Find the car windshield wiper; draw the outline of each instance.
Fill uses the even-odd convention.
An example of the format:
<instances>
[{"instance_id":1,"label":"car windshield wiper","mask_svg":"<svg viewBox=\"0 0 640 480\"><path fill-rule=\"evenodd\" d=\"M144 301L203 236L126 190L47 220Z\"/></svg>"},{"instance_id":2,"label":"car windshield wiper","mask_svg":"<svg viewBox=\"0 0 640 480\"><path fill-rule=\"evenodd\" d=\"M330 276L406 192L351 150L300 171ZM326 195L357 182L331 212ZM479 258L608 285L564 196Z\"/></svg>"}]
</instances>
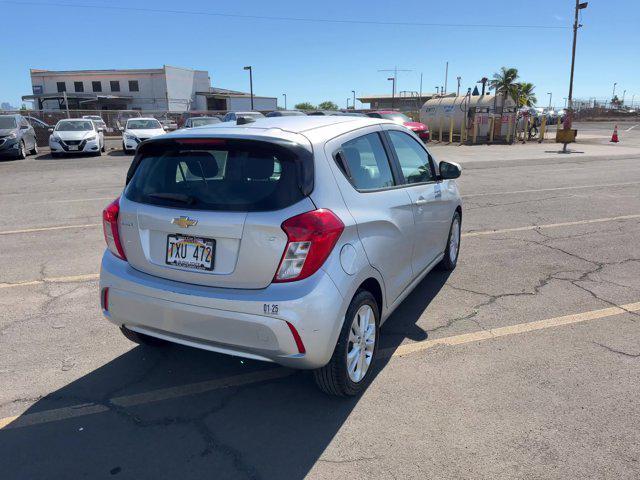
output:
<instances>
[{"instance_id":1,"label":"car windshield wiper","mask_svg":"<svg viewBox=\"0 0 640 480\"><path fill-rule=\"evenodd\" d=\"M159 193L151 193L147 195L150 197L160 199L168 200L186 204L191 205L195 204L197 201L197 199L191 196L185 194L177 193L173 193L167 192L165 193L161 192Z\"/></svg>"}]
</instances>

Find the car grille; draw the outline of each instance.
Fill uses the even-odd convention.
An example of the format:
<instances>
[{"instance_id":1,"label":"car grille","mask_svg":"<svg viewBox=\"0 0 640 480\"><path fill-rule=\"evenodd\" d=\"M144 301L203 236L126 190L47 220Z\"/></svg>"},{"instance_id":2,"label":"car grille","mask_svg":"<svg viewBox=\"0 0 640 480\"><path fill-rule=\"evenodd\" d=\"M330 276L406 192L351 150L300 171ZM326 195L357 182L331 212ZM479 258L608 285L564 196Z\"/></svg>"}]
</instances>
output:
<instances>
[{"instance_id":1,"label":"car grille","mask_svg":"<svg viewBox=\"0 0 640 480\"><path fill-rule=\"evenodd\" d=\"M71 146L79 145L83 141L79 140L68 140L63 142L67 145L73 145Z\"/></svg>"},{"instance_id":2,"label":"car grille","mask_svg":"<svg viewBox=\"0 0 640 480\"><path fill-rule=\"evenodd\" d=\"M78 146L77 151L83 151L86 143L85 139L80 141L67 141L61 142L61 145L65 151L69 151L69 146Z\"/></svg>"}]
</instances>

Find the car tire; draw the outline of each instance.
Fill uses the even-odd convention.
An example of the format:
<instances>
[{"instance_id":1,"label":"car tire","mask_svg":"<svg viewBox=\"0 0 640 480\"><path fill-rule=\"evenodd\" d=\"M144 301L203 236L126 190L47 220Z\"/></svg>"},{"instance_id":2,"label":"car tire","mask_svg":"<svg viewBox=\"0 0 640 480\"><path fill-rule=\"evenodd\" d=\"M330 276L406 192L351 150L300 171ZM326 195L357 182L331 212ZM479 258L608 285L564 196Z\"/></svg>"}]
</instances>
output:
<instances>
[{"instance_id":1,"label":"car tire","mask_svg":"<svg viewBox=\"0 0 640 480\"><path fill-rule=\"evenodd\" d=\"M460 212L456 210L453 217L450 228L446 246L444 253L444 257L438 265L438 269L447 271L451 271L455 269L459 256L461 233L461 217Z\"/></svg>"},{"instance_id":2,"label":"car tire","mask_svg":"<svg viewBox=\"0 0 640 480\"><path fill-rule=\"evenodd\" d=\"M37 143L34 143L34 145L33 149L30 150L30 154L35 155L39 154L38 153L38 148Z\"/></svg>"},{"instance_id":3,"label":"car tire","mask_svg":"<svg viewBox=\"0 0 640 480\"><path fill-rule=\"evenodd\" d=\"M106 147L104 143L103 144L101 150L102 153L106 152Z\"/></svg>"},{"instance_id":4,"label":"car tire","mask_svg":"<svg viewBox=\"0 0 640 480\"><path fill-rule=\"evenodd\" d=\"M24 140L21 140L20 143L19 150L17 156L17 158L22 160L27 158L27 152Z\"/></svg>"},{"instance_id":5,"label":"car tire","mask_svg":"<svg viewBox=\"0 0 640 480\"><path fill-rule=\"evenodd\" d=\"M125 146L124 141L122 145L122 150L125 155L127 154L127 150Z\"/></svg>"},{"instance_id":6,"label":"car tire","mask_svg":"<svg viewBox=\"0 0 640 480\"><path fill-rule=\"evenodd\" d=\"M331 359L324 367L314 370L314 375L316 383L321 390L329 395L340 396L351 396L356 395L364 390L372 378L379 340L379 330L380 318L379 307L374 297L368 290L358 290L348 307L340 334ZM358 329L365 320L364 316L369 316L366 320L365 333ZM356 351L356 358L350 359L350 353ZM364 345L364 353L361 353ZM360 343L355 344L354 340Z\"/></svg>"},{"instance_id":7,"label":"car tire","mask_svg":"<svg viewBox=\"0 0 640 480\"><path fill-rule=\"evenodd\" d=\"M124 326L121 326L120 329L123 335L128 339L133 342L141 345L156 346L165 346L169 343L162 339L161 339L133 331L129 329Z\"/></svg>"}]
</instances>

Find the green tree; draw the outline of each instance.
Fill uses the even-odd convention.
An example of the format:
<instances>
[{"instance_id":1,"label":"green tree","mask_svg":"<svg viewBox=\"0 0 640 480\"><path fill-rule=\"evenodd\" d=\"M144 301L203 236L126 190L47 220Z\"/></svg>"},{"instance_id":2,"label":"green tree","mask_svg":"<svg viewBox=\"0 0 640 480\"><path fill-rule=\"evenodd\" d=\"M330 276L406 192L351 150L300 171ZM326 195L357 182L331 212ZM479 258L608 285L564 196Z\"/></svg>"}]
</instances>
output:
<instances>
[{"instance_id":1,"label":"green tree","mask_svg":"<svg viewBox=\"0 0 640 480\"><path fill-rule=\"evenodd\" d=\"M294 108L298 110L313 110L317 108L312 104L308 102L303 102L295 105Z\"/></svg>"},{"instance_id":2,"label":"green tree","mask_svg":"<svg viewBox=\"0 0 640 480\"><path fill-rule=\"evenodd\" d=\"M534 106L537 102L536 96L534 92L535 87L532 83L528 82L522 82L518 84L519 90L518 106L521 107L526 106L530 107Z\"/></svg>"},{"instance_id":3,"label":"green tree","mask_svg":"<svg viewBox=\"0 0 640 480\"><path fill-rule=\"evenodd\" d=\"M515 100L517 96L517 89L518 85L516 81L518 78L518 70L515 68L510 68L502 67L500 71L494 74L492 80L490 80L490 86L495 90L496 94L501 94L505 100L507 96L511 96Z\"/></svg>"},{"instance_id":4,"label":"green tree","mask_svg":"<svg viewBox=\"0 0 640 480\"><path fill-rule=\"evenodd\" d=\"M318 105L318 109L323 110L338 110L338 105L331 101L324 101Z\"/></svg>"}]
</instances>

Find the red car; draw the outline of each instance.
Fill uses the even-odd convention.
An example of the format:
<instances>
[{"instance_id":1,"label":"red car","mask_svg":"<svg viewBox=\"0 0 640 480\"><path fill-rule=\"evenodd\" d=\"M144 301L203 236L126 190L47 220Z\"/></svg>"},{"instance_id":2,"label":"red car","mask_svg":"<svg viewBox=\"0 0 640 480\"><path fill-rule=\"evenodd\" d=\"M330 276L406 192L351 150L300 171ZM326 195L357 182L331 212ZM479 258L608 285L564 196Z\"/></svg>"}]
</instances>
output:
<instances>
[{"instance_id":1,"label":"red car","mask_svg":"<svg viewBox=\"0 0 640 480\"><path fill-rule=\"evenodd\" d=\"M425 142L428 142L430 138L430 132L428 126L422 123L413 121L410 117L400 112L391 110L380 110L367 113L368 117L387 119L399 124L403 125L411 130Z\"/></svg>"}]
</instances>

